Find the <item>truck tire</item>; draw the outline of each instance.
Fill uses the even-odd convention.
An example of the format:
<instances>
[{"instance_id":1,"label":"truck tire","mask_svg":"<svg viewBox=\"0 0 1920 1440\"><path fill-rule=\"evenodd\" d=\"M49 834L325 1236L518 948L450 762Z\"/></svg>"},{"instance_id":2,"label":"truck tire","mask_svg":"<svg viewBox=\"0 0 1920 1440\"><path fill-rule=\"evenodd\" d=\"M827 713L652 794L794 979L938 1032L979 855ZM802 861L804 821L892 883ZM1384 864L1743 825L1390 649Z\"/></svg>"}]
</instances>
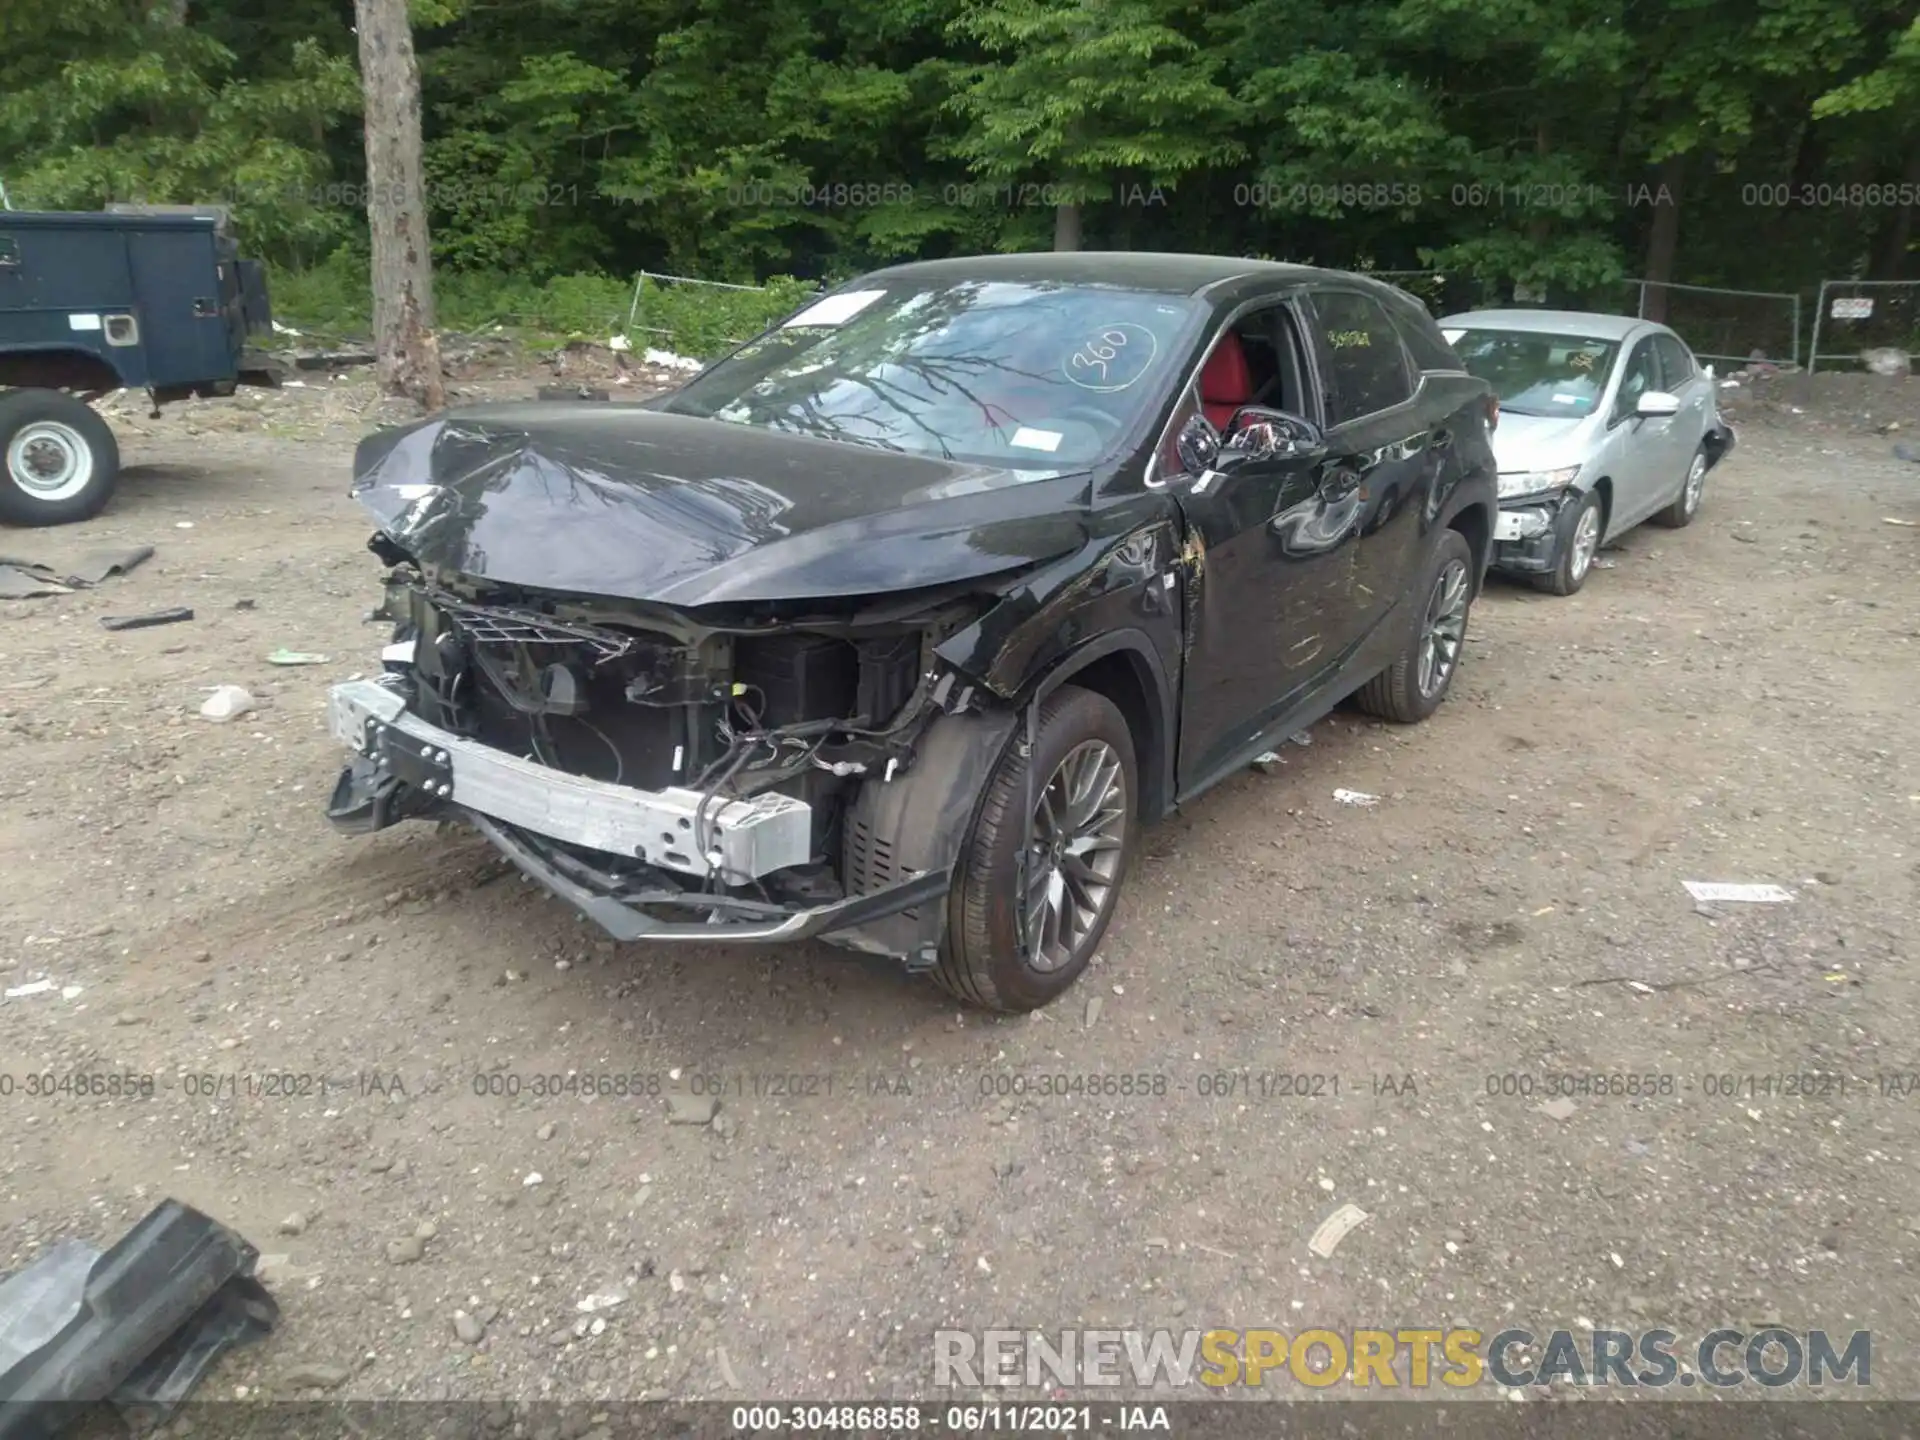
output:
<instances>
[{"instance_id":1,"label":"truck tire","mask_svg":"<svg viewBox=\"0 0 1920 1440\"><path fill-rule=\"evenodd\" d=\"M117 444L108 424L88 405L58 390L27 389L0 393L0 521L21 526L40 527L72 523L93 517L105 506L115 486L121 464Z\"/></svg>"}]
</instances>

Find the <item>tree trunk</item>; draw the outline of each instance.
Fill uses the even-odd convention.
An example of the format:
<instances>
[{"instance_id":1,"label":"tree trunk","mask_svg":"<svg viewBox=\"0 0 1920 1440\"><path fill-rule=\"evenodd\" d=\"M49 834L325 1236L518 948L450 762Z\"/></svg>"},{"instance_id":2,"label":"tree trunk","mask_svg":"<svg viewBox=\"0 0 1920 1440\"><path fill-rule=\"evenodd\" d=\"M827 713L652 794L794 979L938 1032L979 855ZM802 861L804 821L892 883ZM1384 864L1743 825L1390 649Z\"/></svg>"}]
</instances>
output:
<instances>
[{"instance_id":1,"label":"tree trunk","mask_svg":"<svg viewBox=\"0 0 1920 1440\"><path fill-rule=\"evenodd\" d=\"M1915 207L1911 205L1893 207L1887 211L1876 236L1868 278L1879 280L1899 280L1904 278L1906 257L1912 241L1912 223ZM1909 153L1901 182L1909 187L1920 186L1920 136L1910 142Z\"/></svg>"},{"instance_id":2,"label":"tree trunk","mask_svg":"<svg viewBox=\"0 0 1920 1440\"><path fill-rule=\"evenodd\" d=\"M431 257L423 171L419 76L405 0L354 0L364 98L364 128L372 259L373 319L380 388L388 394L407 397L429 412L444 406L444 392L434 318Z\"/></svg>"},{"instance_id":3,"label":"tree trunk","mask_svg":"<svg viewBox=\"0 0 1920 1440\"><path fill-rule=\"evenodd\" d=\"M1668 314L1668 291L1665 284L1672 282L1678 242L1681 189L1687 158L1684 154L1676 154L1663 161L1658 168L1652 195L1654 210L1649 238L1644 278L1651 283L1645 287L1644 318L1664 324Z\"/></svg>"},{"instance_id":4,"label":"tree trunk","mask_svg":"<svg viewBox=\"0 0 1920 1440\"><path fill-rule=\"evenodd\" d=\"M1057 205L1054 244L1054 251L1078 251L1081 245L1081 206L1077 203Z\"/></svg>"}]
</instances>

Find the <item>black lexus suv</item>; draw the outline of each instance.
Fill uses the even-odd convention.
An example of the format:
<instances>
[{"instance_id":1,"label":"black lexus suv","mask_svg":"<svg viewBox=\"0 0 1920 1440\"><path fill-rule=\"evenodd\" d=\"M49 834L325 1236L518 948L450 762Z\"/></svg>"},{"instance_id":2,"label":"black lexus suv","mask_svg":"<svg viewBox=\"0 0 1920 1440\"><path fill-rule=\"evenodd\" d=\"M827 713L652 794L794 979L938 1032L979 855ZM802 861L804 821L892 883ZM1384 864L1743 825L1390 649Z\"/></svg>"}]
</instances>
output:
<instances>
[{"instance_id":1,"label":"black lexus suv","mask_svg":"<svg viewBox=\"0 0 1920 1440\"><path fill-rule=\"evenodd\" d=\"M337 827L363 833L412 817L468 820L521 870L622 940L767 943L812 937L897 959L972 1004L1010 1012L1044 1005L1075 982L1108 926L1141 830L1348 698L1392 722L1423 720L1447 695L1488 561L1496 497L1493 391L1464 371L1426 311L1407 294L1359 275L1197 254L1083 253L994 256L900 265L846 284L647 403L524 403L458 409L360 443L354 491L373 516L394 633L382 675L332 689L331 729L354 752L328 806Z\"/></svg>"}]
</instances>

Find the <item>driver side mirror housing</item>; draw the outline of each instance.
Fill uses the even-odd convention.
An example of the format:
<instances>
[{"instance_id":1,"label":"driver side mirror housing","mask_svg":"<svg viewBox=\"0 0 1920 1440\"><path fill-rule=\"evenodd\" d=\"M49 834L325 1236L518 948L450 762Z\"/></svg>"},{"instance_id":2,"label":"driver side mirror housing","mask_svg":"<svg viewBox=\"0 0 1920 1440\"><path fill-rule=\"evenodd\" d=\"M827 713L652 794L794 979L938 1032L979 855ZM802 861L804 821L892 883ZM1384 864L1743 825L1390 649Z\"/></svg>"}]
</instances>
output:
<instances>
[{"instance_id":1,"label":"driver side mirror housing","mask_svg":"<svg viewBox=\"0 0 1920 1440\"><path fill-rule=\"evenodd\" d=\"M1659 391L1646 391L1639 396L1635 411L1638 416L1645 418L1663 418L1677 414L1682 406L1679 398L1671 393Z\"/></svg>"},{"instance_id":2,"label":"driver side mirror housing","mask_svg":"<svg viewBox=\"0 0 1920 1440\"><path fill-rule=\"evenodd\" d=\"M1304 417L1285 411L1257 406L1246 406L1235 412L1228 424L1222 448L1222 459L1231 457L1237 460L1263 460L1308 454L1325 447L1325 439L1319 427Z\"/></svg>"},{"instance_id":3,"label":"driver side mirror housing","mask_svg":"<svg viewBox=\"0 0 1920 1440\"><path fill-rule=\"evenodd\" d=\"M1176 438L1176 450L1183 470L1190 475L1200 475L1211 469L1220 456L1223 446L1221 434L1201 411L1196 410L1183 424Z\"/></svg>"}]
</instances>

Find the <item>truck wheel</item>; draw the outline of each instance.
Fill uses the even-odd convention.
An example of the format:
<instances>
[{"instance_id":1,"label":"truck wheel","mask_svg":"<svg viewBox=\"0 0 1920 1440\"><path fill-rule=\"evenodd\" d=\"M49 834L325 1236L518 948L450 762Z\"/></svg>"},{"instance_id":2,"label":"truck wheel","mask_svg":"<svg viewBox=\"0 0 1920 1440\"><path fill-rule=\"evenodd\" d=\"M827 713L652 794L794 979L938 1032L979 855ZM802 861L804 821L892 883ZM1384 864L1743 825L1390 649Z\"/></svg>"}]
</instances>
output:
<instances>
[{"instance_id":1,"label":"truck wheel","mask_svg":"<svg viewBox=\"0 0 1920 1440\"><path fill-rule=\"evenodd\" d=\"M23 526L50 526L90 519L104 507L115 485L120 463L117 443L107 423L88 405L57 390L31 389L0 394L0 520Z\"/></svg>"},{"instance_id":2,"label":"truck wheel","mask_svg":"<svg viewBox=\"0 0 1920 1440\"><path fill-rule=\"evenodd\" d=\"M1133 852L1137 827L1137 765L1130 727L1112 702L1090 690L1065 684L1044 703L1036 722L1033 754L1022 757L1018 738L992 773L951 894L948 936L932 978L945 990L969 1004L1003 1012L1033 1011L1067 990L1085 969L1108 926ZM1023 874L1018 855L1027 833L1027 767L1032 766L1033 843Z\"/></svg>"}]
</instances>

